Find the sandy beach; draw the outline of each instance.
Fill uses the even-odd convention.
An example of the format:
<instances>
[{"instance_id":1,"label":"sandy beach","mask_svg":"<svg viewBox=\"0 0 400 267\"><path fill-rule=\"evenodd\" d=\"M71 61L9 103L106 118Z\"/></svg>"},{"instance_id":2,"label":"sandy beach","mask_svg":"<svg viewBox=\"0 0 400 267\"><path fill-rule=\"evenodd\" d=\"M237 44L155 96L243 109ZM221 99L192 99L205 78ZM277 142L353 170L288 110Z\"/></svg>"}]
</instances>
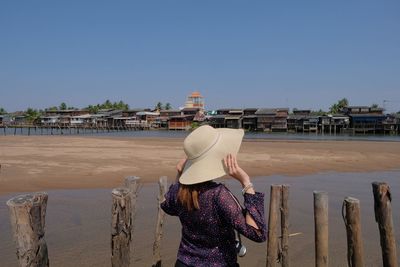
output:
<instances>
[{"instance_id":1,"label":"sandy beach","mask_svg":"<svg viewBox=\"0 0 400 267\"><path fill-rule=\"evenodd\" d=\"M175 163L185 155L182 149L182 138L163 138L93 137L27 136L6 136L0 138L0 194L57 189L108 188L119 186L125 176L132 175L140 176L143 182L154 182L161 176L166 175L172 179L175 175ZM339 141L244 140L239 156L239 163L253 176L285 175L294 176L332 171L343 172L363 172L391 170L400 168L400 142Z\"/></svg>"}]
</instances>

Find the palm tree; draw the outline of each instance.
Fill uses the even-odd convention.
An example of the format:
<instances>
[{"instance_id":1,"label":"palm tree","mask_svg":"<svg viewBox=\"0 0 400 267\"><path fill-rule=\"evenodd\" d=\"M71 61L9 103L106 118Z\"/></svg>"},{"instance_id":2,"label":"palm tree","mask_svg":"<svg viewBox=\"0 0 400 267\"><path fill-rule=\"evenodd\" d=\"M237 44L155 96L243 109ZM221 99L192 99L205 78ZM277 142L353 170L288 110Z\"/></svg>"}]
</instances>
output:
<instances>
[{"instance_id":1,"label":"palm tree","mask_svg":"<svg viewBox=\"0 0 400 267\"><path fill-rule=\"evenodd\" d=\"M345 98L342 99L338 101L339 102L333 104L330 108L330 113L335 114L335 113L339 113L343 108L348 106L348 104L349 104L347 99Z\"/></svg>"}]
</instances>

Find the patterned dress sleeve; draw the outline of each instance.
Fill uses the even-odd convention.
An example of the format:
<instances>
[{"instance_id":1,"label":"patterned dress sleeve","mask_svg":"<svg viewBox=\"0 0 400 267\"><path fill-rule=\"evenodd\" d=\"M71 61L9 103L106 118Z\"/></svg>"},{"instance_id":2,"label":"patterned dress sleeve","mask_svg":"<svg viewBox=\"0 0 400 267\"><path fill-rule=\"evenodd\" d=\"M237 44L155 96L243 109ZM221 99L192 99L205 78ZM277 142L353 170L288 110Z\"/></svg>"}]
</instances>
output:
<instances>
[{"instance_id":1,"label":"patterned dress sleeve","mask_svg":"<svg viewBox=\"0 0 400 267\"><path fill-rule=\"evenodd\" d=\"M217 204L218 209L223 219L227 224L235 229L244 236L256 242L263 242L266 240L267 234L264 212L264 194L257 192L254 194L244 194L244 203L245 209L242 208L237 200L225 186L223 186L219 194ZM246 223L246 213L250 214L254 220L259 229L257 229Z\"/></svg>"},{"instance_id":2,"label":"patterned dress sleeve","mask_svg":"<svg viewBox=\"0 0 400 267\"><path fill-rule=\"evenodd\" d=\"M178 204L177 199L177 195L179 187L179 183L176 183L171 185L168 191L165 195L165 199L160 205L161 209L168 214L172 216L178 216L178 207L177 209Z\"/></svg>"}]
</instances>

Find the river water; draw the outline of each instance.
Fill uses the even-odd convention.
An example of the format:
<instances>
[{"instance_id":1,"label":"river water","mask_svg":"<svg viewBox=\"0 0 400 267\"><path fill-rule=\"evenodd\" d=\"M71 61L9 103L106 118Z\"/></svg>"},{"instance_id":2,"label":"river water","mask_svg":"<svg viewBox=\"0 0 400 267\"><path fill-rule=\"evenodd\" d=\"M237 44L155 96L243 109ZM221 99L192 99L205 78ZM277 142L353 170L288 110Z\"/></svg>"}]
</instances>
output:
<instances>
[{"instance_id":1,"label":"river water","mask_svg":"<svg viewBox=\"0 0 400 267\"><path fill-rule=\"evenodd\" d=\"M33 135L77 136L116 137L143 137L166 138L185 138L191 131L179 131L157 130L133 131L106 131L104 132L88 129L84 131L81 129L78 134L75 128L71 131L64 129L65 130L55 129L51 130L47 129L31 128L29 132L27 128L21 129L8 128L6 129L0 129L0 137L6 135L22 135L27 136L28 134ZM367 135L359 134L355 135L345 134L333 134L299 133L277 133L255 132L246 132L244 139L255 139L260 140L264 139L269 140L336 140L340 141L347 140L380 141L400 141L400 135Z\"/></svg>"}]
</instances>

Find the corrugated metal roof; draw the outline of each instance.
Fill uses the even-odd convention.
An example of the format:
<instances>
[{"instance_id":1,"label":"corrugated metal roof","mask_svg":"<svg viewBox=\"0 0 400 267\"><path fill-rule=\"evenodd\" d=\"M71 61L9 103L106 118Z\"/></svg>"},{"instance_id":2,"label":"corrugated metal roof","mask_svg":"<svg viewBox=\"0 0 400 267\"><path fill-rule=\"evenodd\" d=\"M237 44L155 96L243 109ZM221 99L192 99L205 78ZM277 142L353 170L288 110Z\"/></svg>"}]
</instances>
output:
<instances>
[{"instance_id":1,"label":"corrugated metal roof","mask_svg":"<svg viewBox=\"0 0 400 267\"><path fill-rule=\"evenodd\" d=\"M272 115L276 114L277 110L276 112L276 109L270 108L262 108L258 109L255 113L257 115Z\"/></svg>"},{"instance_id":2,"label":"corrugated metal roof","mask_svg":"<svg viewBox=\"0 0 400 267\"><path fill-rule=\"evenodd\" d=\"M237 120L241 119L241 116L225 116L225 120Z\"/></svg>"},{"instance_id":3,"label":"corrugated metal roof","mask_svg":"<svg viewBox=\"0 0 400 267\"><path fill-rule=\"evenodd\" d=\"M139 116L148 115L158 116L161 114L158 112L153 112L143 111L142 112L138 112L135 114Z\"/></svg>"},{"instance_id":4,"label":"corrugated metal roof","mask_svg":"<svg viewBox=\"0 0 400 267\"><path fill-rule=\"evenodd\" d=\"M368 114L350 114L349 117L382 117L382 118L386 116L382 114L370 114L366 113Z\"/></svg>"}]
</instances>

